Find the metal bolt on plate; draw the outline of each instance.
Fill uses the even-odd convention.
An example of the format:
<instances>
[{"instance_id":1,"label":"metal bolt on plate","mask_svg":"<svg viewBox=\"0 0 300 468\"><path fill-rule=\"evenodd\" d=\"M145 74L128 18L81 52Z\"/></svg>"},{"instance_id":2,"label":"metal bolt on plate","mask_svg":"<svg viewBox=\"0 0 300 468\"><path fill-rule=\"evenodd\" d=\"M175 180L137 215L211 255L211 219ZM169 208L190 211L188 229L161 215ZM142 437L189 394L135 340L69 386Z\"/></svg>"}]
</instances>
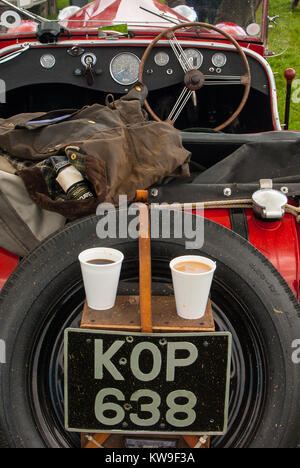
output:
<instances>
[{"instance_id":1,"label":"metal bolt on plate","mask_svg":"<svg viewBox=\"0 0 300 468\"><path fill-rule=\"evenodd\" d=\"M282 187L281 190L282 193L287 194L289 193L289 191L288 187Z\"/></svg>"},{"instance_id":2,"label":"metal bolt on plate","mask_svg":"<svg viewBox=\"0 0 300 468\"><path fill-rule=\"evenodd\" d=\"M127 338L126 336L126 341L129 343L133 343L134 340L132 336L128 336Z\"/></svg>"},{"instance_id":3,"label":"metal bolt on plate","mask_svg":"<svg viewBox=\"0 0 300 468\"><path fill-rule=\"evenodd\" d=\"M155 188L151 190L151 196L156 197L157 197L159 193L158 189Z\"/></svg>"},{"instance_id":4,"label":"metal bolt on plate","mask_svg":"<svg viewBox=\"0 0 300 468\"><path fill-rule=\"evenodd\" d=\"M128 403L125 403L123 406L126 411L128 411L132 409L132 405Z\"/></svg>"},{"instance_id":5,"label":"metal bolt on plate","mask_svg":"<svg viewBox=\"0 0 300 468\"><path fill-rule=\"evenodd\" d=\"M159 340L159 344L162 346L168 345L167 344L167 340L164 338L163 338Z\"/></svg>"},{"instance_id":6,"label":"metal bolt on plate","mask_svg":"<svg viewBox=\"0 0 300 468\"><path fill-rule=\"evenodd\" d=\"M227 197L230 197L232 194L232 190L229 188L225 188L223 193L225 193L223 194Z\"/></svg>"}]
</instances>

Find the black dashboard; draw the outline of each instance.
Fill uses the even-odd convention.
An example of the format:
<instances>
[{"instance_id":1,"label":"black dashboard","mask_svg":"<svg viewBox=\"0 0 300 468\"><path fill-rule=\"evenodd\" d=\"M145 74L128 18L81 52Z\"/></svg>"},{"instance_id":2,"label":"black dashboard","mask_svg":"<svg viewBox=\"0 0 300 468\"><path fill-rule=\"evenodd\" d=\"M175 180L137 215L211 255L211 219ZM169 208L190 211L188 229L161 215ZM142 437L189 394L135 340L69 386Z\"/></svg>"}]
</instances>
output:
<instances>
[{"instance_id":1,"label":"black dashboard","mask_svg":"<svg viewBox=\"0 0 300 468\"><path fill-rule=\"evenodd\" d=\"M66 83L85 88L89 88L106 93L125 94L137 79L140 61L146 47L137 45L87 45L77 44L79 45L61 46L33 47L12 60L0 64L0 78L7 83L7 91L35 84ZM188 44L184 49L190 63L201 71L207 79L206 85L211 80L214 85L217 81L236 80L246 72L240 56L236 51L217 49L213 47L198 47ZM183 71L178 60L169 46L157 46L152 51L145 65L144 72L144 80L150 91L166 88L183 82ZM249 62L252 75L252 88L266 95L270 94L270 83L265 69L256 59L248 55Z\"/></svg>"}]
</instances>

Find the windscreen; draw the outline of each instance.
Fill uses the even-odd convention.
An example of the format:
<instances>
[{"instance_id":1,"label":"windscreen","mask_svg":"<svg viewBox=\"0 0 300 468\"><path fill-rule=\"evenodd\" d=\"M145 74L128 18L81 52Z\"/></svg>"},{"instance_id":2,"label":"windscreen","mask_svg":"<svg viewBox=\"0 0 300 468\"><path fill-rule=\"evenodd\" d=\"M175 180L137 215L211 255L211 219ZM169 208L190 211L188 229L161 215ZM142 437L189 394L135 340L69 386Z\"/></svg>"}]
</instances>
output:
<instances>
[{"instance_id":1,"label":"windscreen","mask_svg":"<svg viewBox=\"0 0 300 468\"><path fill-rule=\"evenodd\" d=\"M190 6L196 11L199 21L203 22L207 22L214 25L219 23L226 22L233 23L246 29L251 24L261 22L261 12L263 1L261 0L186 0L186 5Z\"/></svg>"},{"instance_id":2,"label":"windscreen","mask_svg":"<svg viewBox=\"0 0 300 468\"><path fill-rule=\"evenodd\" d=\"M264 16L267 11L263 7L267 0L97 0L88 4L82 9L75 6L70 6L60 11L55 19L49 15L47 19L55 20L70 30L96 30L100 27L121 24L126 24L129 28L148 29L161 29L187 21L199 21L216 25L235 36L261 37ZM0 0L0 35L22 35L34 32L41 18L37 18L32 12L36 2L40 4L42 0L11 0L11 4L20 7L24 10L18 10ZM46 5L47 0L43 0Z\"/></svg>"}]
</instances>

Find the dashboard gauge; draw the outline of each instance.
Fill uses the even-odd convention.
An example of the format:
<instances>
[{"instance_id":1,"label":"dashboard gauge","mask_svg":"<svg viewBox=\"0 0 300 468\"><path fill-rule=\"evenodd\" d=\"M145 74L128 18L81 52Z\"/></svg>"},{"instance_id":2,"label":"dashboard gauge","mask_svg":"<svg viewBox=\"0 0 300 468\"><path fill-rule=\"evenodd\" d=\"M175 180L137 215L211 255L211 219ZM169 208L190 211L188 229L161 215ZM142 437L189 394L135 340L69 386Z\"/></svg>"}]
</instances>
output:
<instances>
[{"instance_id":1,"label":"dashboard gauge","mask_svg":"<svg viewBox=\"0 0 300 468\"><path fill-rule=\"evenodd\" d=\"M41 66L46 69L50 69L54 67L56 63L56 61L55 57L51 54L45 54L41 56L40 61Z\"/></svg>"},{"instance_id":2,"label":"dashboard gauge","mask_svg":"<svg viewBox=\"0 0 300 468\"><path fill-rule=\"evenodd\" d=\"M225 66L227 62L227 58L225 54L221 53L215 53L212 58L212 62L215 67L221 68Z\"/></svg>"},{"instance_id":3,"label":"dashboard gauge","mask_svg":"<svg viewBox=\"0 0 300 468\"><path fill-rule=\"evenodd\" d=\"M170 58L168 54L164 52L160 52L155 55L154 60L156 64L157 65L162 67L167 65L169 62Z\"/></svg>"},{"instance_id":4,"label":"dashboard gauge","mask_svg":"<svg viewBox=\"0 0 300 468\"><path fill-rule=\"evenodd\" d=\"M110 72L113 79L118 83L122 85L130 85L135 83L138 79L139 72L140 60L137 56L131 53L120 53L111 60L110 67Z\"/></svg>"},{"instance_id":5,"label":"dashboard gauge","mask_svg":"<svg viewBox=\"0 0 300 468\"><path fill-rule=\"evenodd\" d=\"M184 51L185 55L187 58L193 69L198 69L202 66L203 60L203 56L201 52L200 52L196 49L185 49ZM182 60L182 55L180 57Z\"/></svg>"}]
</instances>

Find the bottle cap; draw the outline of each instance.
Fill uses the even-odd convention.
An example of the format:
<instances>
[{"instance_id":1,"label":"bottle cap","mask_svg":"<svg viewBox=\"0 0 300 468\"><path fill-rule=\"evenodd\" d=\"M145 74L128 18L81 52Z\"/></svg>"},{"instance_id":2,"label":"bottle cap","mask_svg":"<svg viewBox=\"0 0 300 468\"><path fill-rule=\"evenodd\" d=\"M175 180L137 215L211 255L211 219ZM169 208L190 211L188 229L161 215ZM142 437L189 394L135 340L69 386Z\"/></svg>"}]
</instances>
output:
<instances>
[{"instance_id":1,"label":"bottle cap","mask_svg":"<svg viewBox=\"0 0 300 468\"><path fill-rule=\"evenodd\" d=\"M67 167L71 166L71 165L68 160L65 156L52 156L50 159L51 162L56 173L57 174L58 174L62 171L61 170Z\"/></svg>"}]
</instances>

